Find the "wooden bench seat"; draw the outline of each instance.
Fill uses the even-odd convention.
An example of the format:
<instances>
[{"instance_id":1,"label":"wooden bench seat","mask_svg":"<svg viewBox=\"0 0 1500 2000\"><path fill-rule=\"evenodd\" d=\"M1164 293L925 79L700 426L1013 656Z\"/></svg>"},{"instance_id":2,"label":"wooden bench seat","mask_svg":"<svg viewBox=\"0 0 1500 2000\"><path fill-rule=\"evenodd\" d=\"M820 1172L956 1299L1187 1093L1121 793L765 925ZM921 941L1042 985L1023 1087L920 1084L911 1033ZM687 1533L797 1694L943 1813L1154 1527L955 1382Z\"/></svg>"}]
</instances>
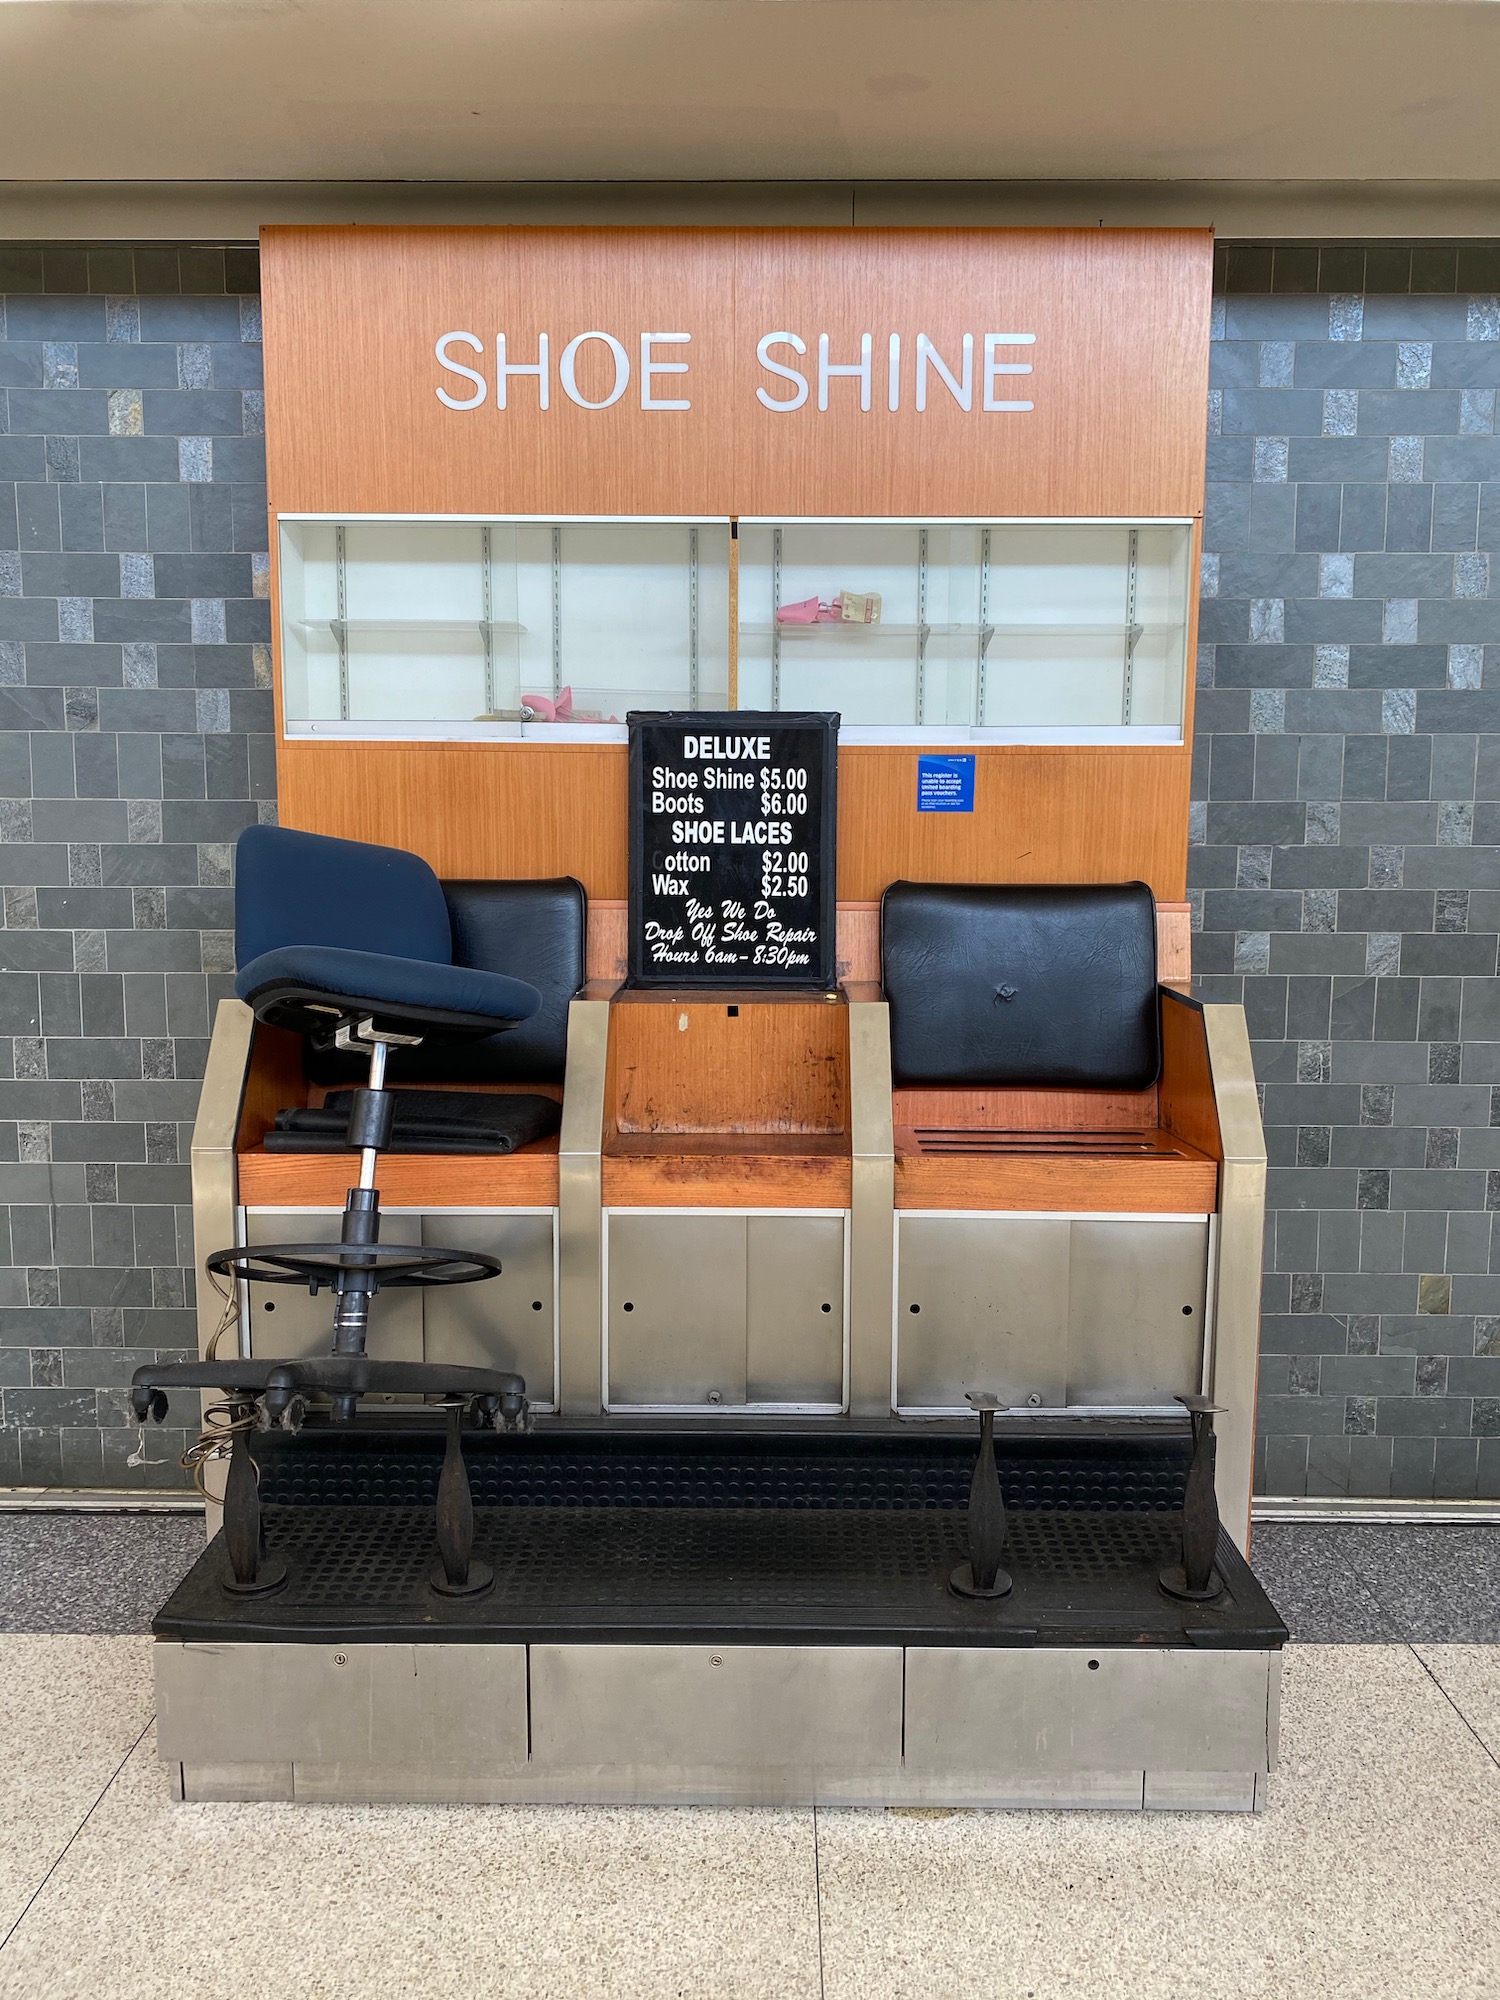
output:
<instances>
[{"instance_id":1,"label":"wooden bench seat","mask_svg":"<svg viewBox=\"0 0 1500 2000\"><path fill-rule=\"evenodd\" d=\"M377 1183L383 1207L448 1208L553 1207L558 1202L558 1137L554 1134L508 1155L381 1154L377 1166ZM239 1198L245 1207L342 1208L347 1189L358 1176L358 1154L268 1152L261 1145L242 1151L238 1156Z\"/></svg>"}]
</instances>

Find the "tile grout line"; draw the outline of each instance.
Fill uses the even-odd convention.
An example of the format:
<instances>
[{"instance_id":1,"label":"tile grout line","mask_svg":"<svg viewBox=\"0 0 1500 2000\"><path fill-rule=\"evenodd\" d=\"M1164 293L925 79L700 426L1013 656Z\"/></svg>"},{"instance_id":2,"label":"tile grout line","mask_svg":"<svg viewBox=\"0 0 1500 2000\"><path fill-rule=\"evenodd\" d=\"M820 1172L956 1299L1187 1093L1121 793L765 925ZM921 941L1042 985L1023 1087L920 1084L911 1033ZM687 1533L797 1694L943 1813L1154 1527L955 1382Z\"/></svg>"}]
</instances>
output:
<instances>
[{"instance_id":1,"label":"tile grout line","mask_svg":"<svg viewBox=\"0 0 1500 2000\"><path fill-rule=\"evenodd\" d=\"M1500 1770L1500 1758L1480 1734L1421 1654L1416 1643L1407 1640L1406 1645L1425 1673L1487 1757Z\"/></svg>"},{"instance_id":2,"label":"tile grout line","mask_svg":"<svg viewBox=\"0 0 1500 2000\"><path fill-rule=\"evenodd\" d=\"M1 1953L16 1934L27 1915L129 1761L154 1725L155 1715L153 1710L136 1738L131 1742L117 1765L28 1898L14 1921L0 1939Z\"/></svg>"},{"instance_id":3,"label":"tile grout line","mask_svg":"<svg viewBox=\"0 0 1500 2000\"><path fill-rule=\"evenodd\" d=\"M819 1989L819 2000L826 2000L826 1984L821 1896L820 1844L818 1806L814 1803L812 1811L814 1846L815 1896L815 1910L817 1930Z\"/></svg>"}]
</instances>

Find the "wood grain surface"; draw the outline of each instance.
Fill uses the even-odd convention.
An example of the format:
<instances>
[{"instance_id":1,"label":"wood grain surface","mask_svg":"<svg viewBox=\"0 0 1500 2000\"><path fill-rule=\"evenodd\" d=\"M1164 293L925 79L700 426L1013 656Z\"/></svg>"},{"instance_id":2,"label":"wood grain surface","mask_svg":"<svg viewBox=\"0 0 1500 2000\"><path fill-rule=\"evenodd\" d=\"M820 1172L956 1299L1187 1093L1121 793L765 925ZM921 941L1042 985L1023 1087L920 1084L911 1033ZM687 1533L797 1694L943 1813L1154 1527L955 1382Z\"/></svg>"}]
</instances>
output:
<instances>
[{"instance_id":1,"label":"wood grain surface","mask_svg":"<svg viewBox=\"0 0 1500 2000\"><path fill-rule=\"evenodd\" d=\"M508 1156L385 1154L378 1160L376 1183L385 1207L552 1207L558 1200L557 1138L553 1136ZM239 1155L239 1201L248 1206L341 1208L358 1172L358 1155L267 1153L257 1148Z\"/></svg>"},{"instance_id":2,"label":"wood grain surface","mask_svg":"<svg viewBox=\"0 0 1500 2000\"><path fill-rule=\"evenodd\" d=\"M1216 1160L1224 1158L1202 1011L1171 996L1162 997L1163 1071L1159 1088L1161 1126Z\"/></svg>"},{"instance_id":3,"label":"wood grain surface","mask_svg":"<svg viewBox=\"0 0 1500 2000\"><path fill-rule=\"evenodd\" d=\"M1208 1214L1215 1208L1218 1172L1214 1162L1188 1150L1125 1158L1108 1154L1052 1157L1029 1154L932 1154L919 1151L913 1134L898 1132L894 1198L898 1209L1013 1210L1084 1212Z\"/></svg>"},{"instance_id":4,"label":"wood grain surface","mask_svg":"<svg viewBox=\"0 0 1500 2000\"><path fill-rule=\"evenodd\" d=\"M609 1078L606 1089L612 1129L622 1134L759 1134L842 1133L847 1123L848 1013L843 1005L822 1000L706 998L625 992L618 996L610 1015Z\"/></svg>"},{"instance_id":5,"label":"wood grain surface","mask_svg":"<svg viewBox=\"0 0 1500 2000\"><path fill-rule=\"evenodd\" d=\"M1193 516L1201 512L1212 243L1208 230L272 227L261 232L269 480L272 512L782 515ZM1032 401L1032 411L985 412L977 378L968 411L933 377L925 412L915 409L915 340L925 333L957 375L964 332L974 335L976 378L987 332L1032 332L1031 375L998 378L998 399ZM606 409L582 409L563 392L558 367L567 341L596 330L617 337L632 362L627 391ZM639 335L654 330L689 332L688 346L658 349L659 359L688 358L690 374L657 378L656 396L690 401L686 412L642 408ZM806 373L811 389L799 409L767 409L756 389L789 401L794 385L760 366L756 343L769 332L794 332L809 352L773 351ZM512 377L503 411L495 397L495 336L505 333L511 363L535 361L542 331L551 339L550 407L542 411L535 377ZM863 333L873 340L870 408L853 378L830 379L825 410L817 408L817 341L826 332L832 363L857 360ZM446 408L437 388L466 401L474 387L438 364L435 343L456 330L483 343L449 350L486 378L486 396L474 409ZM597 340L577 357L579 393L601 402L614 384L614 363ZM902 408L888 409L889 334L902 338Z\"/></svg>"}]
</instances>

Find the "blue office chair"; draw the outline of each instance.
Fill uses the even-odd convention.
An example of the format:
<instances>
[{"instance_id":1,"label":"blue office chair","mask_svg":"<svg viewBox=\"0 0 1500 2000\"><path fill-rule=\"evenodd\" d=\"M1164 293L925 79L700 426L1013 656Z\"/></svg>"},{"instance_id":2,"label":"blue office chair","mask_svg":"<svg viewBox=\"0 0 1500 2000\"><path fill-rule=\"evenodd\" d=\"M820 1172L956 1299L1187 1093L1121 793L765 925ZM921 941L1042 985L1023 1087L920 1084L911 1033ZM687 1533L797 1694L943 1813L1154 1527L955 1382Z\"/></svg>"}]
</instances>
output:
<instances>
[{"instance_id":1,"label":"blue office chair","mask_svg":"<svg viewBox=\"0 0 1500 2000\"><path fill-rule=\"evenodd\" d=\"M264 1554L256 1475L246 1434L252 1426L299 1429L312 1394L328 1397L332 1421L348 1422L365 1394L424 1394L445 1400L448 1438L438 1495L439 1564L430 1580L440 1595L471 1595L490 1586L492 1573L472 1558L473 1507L461 1449L461 1426L473 1416L502 1430L525 1424L525 1382L511 1371L369 1359L366 1344L371 1299L381 1288L481 1282L500 1273L495 1257L454 1248L380 1243L376 1161L391 1139L395 1102L384 1085L388 1049L489 1038L530 1018L542 1004L538 990L516 978L453 964L449 908L437 877L423 859L401 850L260 825L241 834L237 852L236 989L260 1021L302 1033L316 1051L358 1052L368 1060L368 1083L352 1092L347 1144L361 1154L358 1183L348 1191L339 1242L229 1248L206 1257L206 1270L233 1281L302 1284L334 1294L331 1353L309 1360L202 1359L142 1366L132 1377L132 1404L139 1421L166 1416L169 1389L224 1390L233 1432L223 1509L230 1595L264 1595L286 1582L286 1565Z\"/></svg>"}]
</instances>

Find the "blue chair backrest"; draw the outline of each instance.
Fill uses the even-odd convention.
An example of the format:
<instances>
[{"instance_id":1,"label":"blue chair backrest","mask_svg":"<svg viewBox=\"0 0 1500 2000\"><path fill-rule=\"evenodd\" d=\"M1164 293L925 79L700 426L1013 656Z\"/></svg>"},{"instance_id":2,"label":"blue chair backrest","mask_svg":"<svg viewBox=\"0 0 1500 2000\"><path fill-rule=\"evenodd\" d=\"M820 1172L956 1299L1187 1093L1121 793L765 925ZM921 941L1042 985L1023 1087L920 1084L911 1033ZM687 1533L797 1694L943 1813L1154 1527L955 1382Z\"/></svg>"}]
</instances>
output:
<instances>
[{"instance_id":1,"label":"blue chair backrest","mask_svg":"<svg viewBox=\"0 0 1500 2000\"><path fill-rule=\"evenodd\" d=\"M446 964L452 963L452 935L447 902L436 874L423 859L403 850L270 826L254 826L243 831L237 845L235 915L236 961L241 969L267 951L290 945L316 945Z\"/></svg>"}]
</instances>

